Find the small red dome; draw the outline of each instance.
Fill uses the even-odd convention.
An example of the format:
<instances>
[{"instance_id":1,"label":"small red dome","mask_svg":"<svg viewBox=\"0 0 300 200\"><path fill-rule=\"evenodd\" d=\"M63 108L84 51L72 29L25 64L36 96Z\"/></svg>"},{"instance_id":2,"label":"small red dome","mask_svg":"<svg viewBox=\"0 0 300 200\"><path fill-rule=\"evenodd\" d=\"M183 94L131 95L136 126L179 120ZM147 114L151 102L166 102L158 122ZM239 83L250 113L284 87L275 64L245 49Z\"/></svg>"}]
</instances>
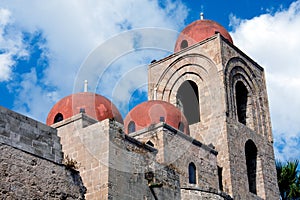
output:
<instances>
[{"instance_id":1,"label":"small red dome","mask_svg":"<svg viewBox=\"0 0 300 200\"><path fill-rule=\"evenodd\" d=\"M123 124L123 120L118 110L112 102L106 98L100 95L94 93L86 92L81 92L83 93L78 93L67 96L62 99L55 104L52 108L48 115L46 122L47 125L51 125L57 122L71 117L81 112L85 112L89 116L98 120L99 121L106 119L114 119L119 122Z\"/></svg>"},{"instance_id":2,"label":"small red dome","mask_svg":"<svg viewBox=\"0 0 300 200\"><path fill-rule=\"evenodd\" d=\"M153 124L156 124L162 121L171 126L175 128L180 130L189 136L189 128L188 123L185 117L180 110L173 105L167 102L158 100L150 100L152 101L147 101L140 104L133 108L127 115L124 120L125 133L130 133L148 127Z\"/></svg>"},{"instance_id":3,"label":"small red dome","mask_svg":"<svg viewBox=\"0 0 300 200\"><path fill-rule=\"evenodd\" d=\"M233 43L233 41L230 35L226 29L218 23L211 20L197 20L185 27L183 31L180 34L176 42L174 52L178 52L182 49L202 41L214 35L218 32L231 43Z\"/></svg>"}]
</instances>

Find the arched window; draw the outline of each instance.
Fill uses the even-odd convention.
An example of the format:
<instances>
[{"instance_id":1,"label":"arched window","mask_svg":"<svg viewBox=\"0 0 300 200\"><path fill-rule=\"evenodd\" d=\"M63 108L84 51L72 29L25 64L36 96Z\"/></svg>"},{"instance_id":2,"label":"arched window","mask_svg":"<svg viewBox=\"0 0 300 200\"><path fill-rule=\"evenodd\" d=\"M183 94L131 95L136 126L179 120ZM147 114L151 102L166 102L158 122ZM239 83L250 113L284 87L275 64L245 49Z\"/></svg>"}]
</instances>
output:
<instances>
[{"instance_id":1,"label":"arched window","mask_svg":"<svg viewBox=\"0 0 300 200\"><path fill-rule=\"evenodd\" d=\"M247 109L247 105L248 91L244 84L240 81L239 80L236 84L235 88L236 90L236 101L237 111L238 121L246 125Z\"/></svg>"},{"instance_id":2,"label":"arched window","mask_svg":"<svg viewBox=\"0 0 300 200\"><path fill-rule=\"evenodd\" d=\"M59 113L55 115L54 119L54 123L55 123L59 122L63 120L63 115L60 113Z\"/></svg>"},{"instance_id":3,"label":"arched window","mask_svg":"<svg viewBox=\"0 0 300 200\"><path fill-rule=\"evenodd\" d=\"M135 132L136 128L135 126L135 122L134 121L130 121L128 125L128 133L130 133Z\"/></svg>"},{"instance_id":4,"label":"arched window","mask_svg":"<svg viewBox=\"0 0 300 200\"><path fill-rule=\"evenodd\" d=\"M196 184L196 167L194 163L192 161L189 165L188 171L189 173L189 183L192 184Z\"/></svg>"},{"instance_id":5,"label":"arched window","mask_svg":"<svg viewBox=\"0 0 300 200\"><path fill-rule=\"evenodd\" d=\"M178 126L178 130L181 130L179 131L184 132L184 126L183 122L179 122Z\"/></svg>"},{"instance_id":6,"label":"arched window","mask_svg":"<svg viewBox=\"0 0 300 200\"><path fill-rule=\"evenodd\" d=\"M188 47L188 43L187 40L182 40L180 48L181 48L181 50L187 47Z\"/></svg>"},{"instance_id":7,"label":"arched window","mask_svg":"<svg viewBox=\"0 0 300 200\"><path fill-rule=\"evenodd\" d=\"M256 182L257 172L257 148L253 141L252 140L248 140L245 145L245 153L247 170L247 174L249 187L249 191L255 194L257 194Z\"/></svg>"},{"instance_id":8,"label":"arched window","mask_svg":"<svg viewBox=\"0 0 300 200\"><path fill-rule=\"evenodd\" d=\"M200 116L199 99L198 88L195 82L188 80L183 82L181 86L179 88L176 96L177 100L177 106L184 114L189 124L193 124L199 122L200 120Z\"/></svg>"},{"instance_id":9,"label":"arched window","mask_svg":"<svg viewBox=\"0 0 300 200\"><path fill-rule=\"evenodd\" d=\"M148 140L146 144L150 145L150 146L154 147L154 145L149 139L149 142Z\"/></svg>"}]
</instances>

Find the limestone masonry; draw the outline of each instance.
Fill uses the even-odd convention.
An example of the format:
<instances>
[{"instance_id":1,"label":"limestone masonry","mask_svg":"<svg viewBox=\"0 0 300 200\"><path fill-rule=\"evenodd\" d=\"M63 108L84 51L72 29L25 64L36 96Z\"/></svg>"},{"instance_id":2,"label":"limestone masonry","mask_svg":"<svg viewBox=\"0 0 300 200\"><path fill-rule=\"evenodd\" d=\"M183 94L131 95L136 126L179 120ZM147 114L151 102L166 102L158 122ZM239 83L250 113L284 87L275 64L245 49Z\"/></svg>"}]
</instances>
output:
<instances>
[{"instance_id":1,"label":"limestone masonry","mask_svg":"<svg viewBox=\"0 0 300 200\"><path fill-rule=\"evenodd\" d=\"M176 200L205 199L225 200L238 199L244 200L279 199L273 147L273 141L264 69L235 46L228 32L218 23L208 20L199 20L187 26L178 37L175 47L175 53L161 60L152 62L148 68L148 101L140 104L131 110L123 120L117 108L105 97L87 91L70 95L57 102L48 114L47 125L38 122L4 108L0 107L0 180L0 199L152 199ZM78 171L71 169L63 156L68 156L69 160L77 162Z\"/></svg>"}]
</instances>

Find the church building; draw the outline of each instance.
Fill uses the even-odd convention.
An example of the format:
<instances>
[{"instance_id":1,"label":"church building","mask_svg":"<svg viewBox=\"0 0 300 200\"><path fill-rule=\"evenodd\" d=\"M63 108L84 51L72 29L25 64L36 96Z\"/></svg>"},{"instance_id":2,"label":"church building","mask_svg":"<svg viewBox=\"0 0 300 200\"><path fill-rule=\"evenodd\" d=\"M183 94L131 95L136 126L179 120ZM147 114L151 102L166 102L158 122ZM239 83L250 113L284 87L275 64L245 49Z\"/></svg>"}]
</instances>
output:
<instances>
[{"instance_id":1,"label":"church building","mask_svg":"<svg viewBox=\"0 0 300 200\"><path fill-rule=\"evenodd\" d=\"M148 67L148 100L134 107L123 120L117 107L106 97L86 91L69 95L57 102L49 112L46 123L54 134L58 135L61 146L57 147L71 160L77 162L79 174L86 189L85 199L130 199L137 200L146 199L183 200L199 199L229 200L233 199L248 200L270 200L279 199L279 191L277 183L271 124L264 69L236 46L227 30L215 21L200 19L186 26L178 36L174 49L174 53L165 58L151 63ZM62 158L53 161L61 164Z\"/></svg>"}]
</instances>

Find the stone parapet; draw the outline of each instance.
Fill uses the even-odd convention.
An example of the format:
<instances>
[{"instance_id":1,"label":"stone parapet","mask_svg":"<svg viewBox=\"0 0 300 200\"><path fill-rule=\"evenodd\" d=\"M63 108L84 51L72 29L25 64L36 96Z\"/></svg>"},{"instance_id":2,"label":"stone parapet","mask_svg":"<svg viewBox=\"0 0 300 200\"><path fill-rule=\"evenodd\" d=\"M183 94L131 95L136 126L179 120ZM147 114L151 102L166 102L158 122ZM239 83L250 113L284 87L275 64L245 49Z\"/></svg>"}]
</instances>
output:
<instances>
[{"instance_id":1,"label":"stone parapet","mask_svg":"<svg viewBox=\"0 0 300 200\"><path fill-rule=\"evenodd\" d=\"M84 199L84 195L86 190L83 184L80 176L78 172L63 165L47 160L5 144L0 144L0 161L1 165L0 170L0 195L1 199L74 199Z\"/></svg>"},{"instance_id":2,"label":"stone parapet","mask_svg":"<svg viewBox=\"0 0 300 200\"><path fill-rule=\"evenodd\" d=\"M38 156L58 163L62 163L63 156L62 149L59 138L55 129L37 121L12 111L2 107L0 107L0 143L6 144L24 151Z\"/></svg>"}]
</instances>

